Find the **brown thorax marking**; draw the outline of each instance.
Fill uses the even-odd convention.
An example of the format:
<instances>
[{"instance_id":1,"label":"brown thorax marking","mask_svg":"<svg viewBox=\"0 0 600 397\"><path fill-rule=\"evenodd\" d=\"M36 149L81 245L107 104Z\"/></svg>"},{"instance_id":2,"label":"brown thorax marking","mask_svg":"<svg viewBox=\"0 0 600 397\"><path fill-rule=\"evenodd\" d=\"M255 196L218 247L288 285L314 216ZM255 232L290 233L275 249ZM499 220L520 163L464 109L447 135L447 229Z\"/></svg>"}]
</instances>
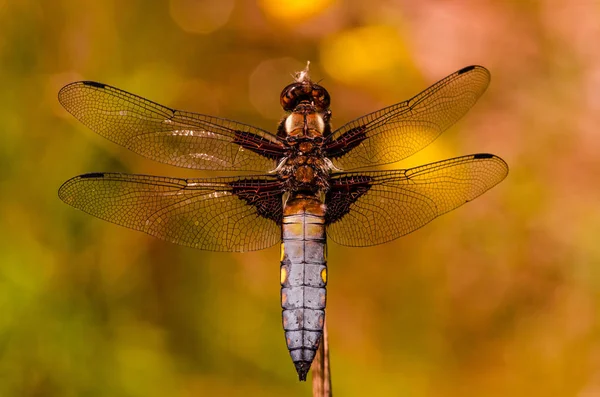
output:
<instances>
[{"instance_id":1,"label":"brown thorax marking","mask_svg":"<svg viewBox=\"0 0 600 397\"><path fill-rule=\"evenodd\" d=\"M311 142L307 141L302 141L298 146L299 150L304 154L306 154L310 153L313 149L315 145Z\"/></svg>"},{"instance_id":2,"label":"brown thorax marking","mask_svg":"<svg viewBox=\"0 0 600 397\"><path fill-rule=\"evenodd\" d=\"M329 169L325 161L314 154L306 155L294 153L286 160L285 164L279 171L279 177L285 181L289 190L293 192L303 191L315 193L320 191L325 193L329 188L329 184L328 179Z\"/></svg>"},{"instance_id":3,"label":"brown thorax marking","mask_svg":"<svg viewBox=\"0 0 600 397\"><path fill-rule=\"evenodd\" d=\"M315 178L315 170L309 166L305 165L298 167L295 172L295 177L296 181L301 183L304 184L308 184L313 182Z\"/></svg>"},{"instance_id":4,"label":"brown thorax marking","mask_svg":"<svg viewBox=\"0 0 600 397\"><path fill-rule=\"evenodd\" d=\"M325 113L317 112L312 104L301 102L295 110L285 117L281 124L281 134L290 145L295 145L300 139L310 139L318 142L322 142L326 126L325 118L327 117Z\"/></svg>"}]
</instances>

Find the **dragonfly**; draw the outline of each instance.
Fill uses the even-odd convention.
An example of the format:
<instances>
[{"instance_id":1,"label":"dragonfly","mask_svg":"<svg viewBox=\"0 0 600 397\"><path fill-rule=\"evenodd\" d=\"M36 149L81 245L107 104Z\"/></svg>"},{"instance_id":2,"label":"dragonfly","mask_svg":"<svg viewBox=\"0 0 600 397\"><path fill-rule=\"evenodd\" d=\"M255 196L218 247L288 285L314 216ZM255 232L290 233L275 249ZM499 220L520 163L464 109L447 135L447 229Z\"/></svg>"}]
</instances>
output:
<instances>
[{"instance_id":1,"label":"dragonfly","mask_svg":"<svg viewBox=\"0 0 600 397\"><path fill-rule=\"evenodd\" d=\"M508 165L494 154L478 153L444 160L408 169L370 170L364 169L398 162L426 147L467 112L487 88L491 76L483 66L467 66L444 78L410 99L362 116L334 130L331 125L330 95L325 88L310 79L308 65L281 92L280 101L284 114L274 133L249 125L217 117L173 109L105 84L91 81L74 82L61 88L58 97L63 107L77 119L96 133L138 154L159 162L192 169L219 171L250 171L240 176L205 178L181 178L108 172L90 173L74 177L60 187L58 195L66 203L93 216L178 244L203 250L234 252L261 250L279 243L282 320L287 347L300 381L305 380L322 338L325 319L327 272L327 238L343 246L364 247L386 243L412 232L440 216L476 198L503 180L508 175Z\"/></svg>"}]
</instances>

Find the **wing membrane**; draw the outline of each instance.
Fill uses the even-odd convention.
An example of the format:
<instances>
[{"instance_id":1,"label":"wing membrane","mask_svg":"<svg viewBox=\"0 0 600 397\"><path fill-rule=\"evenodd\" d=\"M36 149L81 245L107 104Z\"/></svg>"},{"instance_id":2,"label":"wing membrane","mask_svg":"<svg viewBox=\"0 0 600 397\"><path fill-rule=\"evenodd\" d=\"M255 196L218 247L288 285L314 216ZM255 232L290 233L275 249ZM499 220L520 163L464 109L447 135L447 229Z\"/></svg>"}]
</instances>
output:
<instances>
[{"instance_id":1,"label":"wing membrane","mask_svg":"<svg viewBox=\"0 0 600 397\"><path fill-rule=\"evenodd\" d=\"M397 162L419 151L436 139L440 134L464 115L474 104L487 88L490 78L489 72L481 66L468 66L448 76L409 100L385 108L352 121L335 131L331 136L325 146L325 151L336 166L342 169L349 170Z\"/></svg>"},{"instance_id":2,"label":"wing membrane","mask_svg":"<svg viewBox=\"0 0 600 397\"><path fill-rule=\"evenodd\" d=\"M278 242L281 234L280 224L282 213L282 205L280 184L273 176L258 176L188 179L112 173L98 173L78 176L66 182L59 190L59 196L64 202L99 218L181 245L212 251L248 251L266 248Z\"/></svg>"},{"instance_id":3,"label":"wing membrane","mask_svg":"<svg viewBox=\"0 0 600 397\"><path fill-rule=\"evenodd\" d=\"M508 166L501 158L489 154L476 154L442 161L404 170L335 174L331 181L331 189L326 198L327 212L328 236L337 243L349 246L369 246L388 242L418 229L435 218L477 197L504 179L508 172Z\"/></svg>"},{"instance_id":4,"label":"wing membrane","mask_svg":"<svg viewBox=\"0 0 600 397\"><path fill-rule=\"evenodd\" d=\"M275 168L278 158L282 157L283 146L275 136L261 129L233 121L199 114L171 109L140 97L104 84L84 81L70 84L62 88L59 94L59 101L66 109L85 125L100 135L141 155L157 161L181 167L211 170L234 170L265 171Z\"/></svg>"}]
</instances>

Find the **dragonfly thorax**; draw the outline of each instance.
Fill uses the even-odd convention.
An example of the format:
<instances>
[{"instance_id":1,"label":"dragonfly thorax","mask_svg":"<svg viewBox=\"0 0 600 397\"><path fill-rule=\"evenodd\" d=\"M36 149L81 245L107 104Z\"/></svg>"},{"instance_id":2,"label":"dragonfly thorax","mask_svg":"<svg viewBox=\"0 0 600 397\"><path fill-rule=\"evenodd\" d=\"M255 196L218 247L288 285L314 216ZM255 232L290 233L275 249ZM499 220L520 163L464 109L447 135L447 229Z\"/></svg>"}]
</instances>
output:
<instances>
[{"instance_id":1,"label":"dragonfly thorax","mask_svg":"<svg viewBox=\"0 0 600 397\"><path fill-rule=\"evenodd\" d=\"M281 122L278 129L278 136L285 139L289 144L293 144L302 139L309 139L318 141L319 143L330 134L330 127L329 122L331 115L331 111L318 111L313 104L303 103L296 110L285 117Z\"/></svg>"},{"instance_id":2,"label":"dragonfly thorax","mask_svg":"<svg viewBox=\"0 0 600 397\"><path fill-rule=\"evenodd\" d=\"M329 175L331 170L329 164L323 157L319 148L317 148L309 154L305 154L299 151L292 153L278 169L278 176L285 181L288 188L292 191L308 191L312 192L325 191L329 190Z\"/></svg>"}]
</instances>

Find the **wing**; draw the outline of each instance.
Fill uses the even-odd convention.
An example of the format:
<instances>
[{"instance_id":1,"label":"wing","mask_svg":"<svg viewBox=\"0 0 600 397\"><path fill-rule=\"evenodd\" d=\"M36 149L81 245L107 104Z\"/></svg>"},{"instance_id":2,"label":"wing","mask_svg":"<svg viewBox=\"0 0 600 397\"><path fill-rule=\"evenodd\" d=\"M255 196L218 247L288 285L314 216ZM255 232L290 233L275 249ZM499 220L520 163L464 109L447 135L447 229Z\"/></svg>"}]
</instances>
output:
<instances>
[{"instance_id":1,"label":"wing","mask_svg":"<svg viewBox=\"0 0 600 397\"><path fill-rule=\"evenodd\" d=\"M281 184L273 176L258 176L188 179L112 173L95 173L78 176L64 183L59 190L59 197L68 204L97 217L132 229L139 230L167 241L190 247L215 251L248 251L266 248L280 241L281 234L282 200Z\"/></svg>"},{"instance_id":2,"label":"wing","mask_svg":"<svg viewBox=\"0 0 600 397\"><path fill-rule=\"evenodd\" d=\"M157 161L181 167L211 170L235 170L266 171L276 167L277 159L284 156L284 145L273 135L258 128L228 120L169 108L110 86L94 82L83 81L70 84L62 88L59 93L59 100L62 106L85 125L100 135L141 155Z\"/></svg>"},{"instance_id":3,"label":"wing","mask_svg":"<svg viewBox=\"0 0 600 397\"><path fill-rule=\"evenodd\" d=\"M328 236L337 243L349 246L369 246L388 242L418 229L435 218L477 197L504 179L508 172L508 166L502 159L490 154L475 154L442 161L404 170L345 173L334 174L331 180L331 188L326 197L327 210L326 219Z\"/></svg>"},{"instance_id":4,"label":"wing","mask_svg":"<svg viewBox=\"0 0 600 397\"><path fill-rule=\"evenodd\" d=\"M325 153L338 168L349 170L397 162L413 154L427 146L468 111L487 88L490 80L489 72L481 66L468 66L448 76L407 101L396 104L352 121L332 133L324 147Z\"/></svg>"}]
</instances>

